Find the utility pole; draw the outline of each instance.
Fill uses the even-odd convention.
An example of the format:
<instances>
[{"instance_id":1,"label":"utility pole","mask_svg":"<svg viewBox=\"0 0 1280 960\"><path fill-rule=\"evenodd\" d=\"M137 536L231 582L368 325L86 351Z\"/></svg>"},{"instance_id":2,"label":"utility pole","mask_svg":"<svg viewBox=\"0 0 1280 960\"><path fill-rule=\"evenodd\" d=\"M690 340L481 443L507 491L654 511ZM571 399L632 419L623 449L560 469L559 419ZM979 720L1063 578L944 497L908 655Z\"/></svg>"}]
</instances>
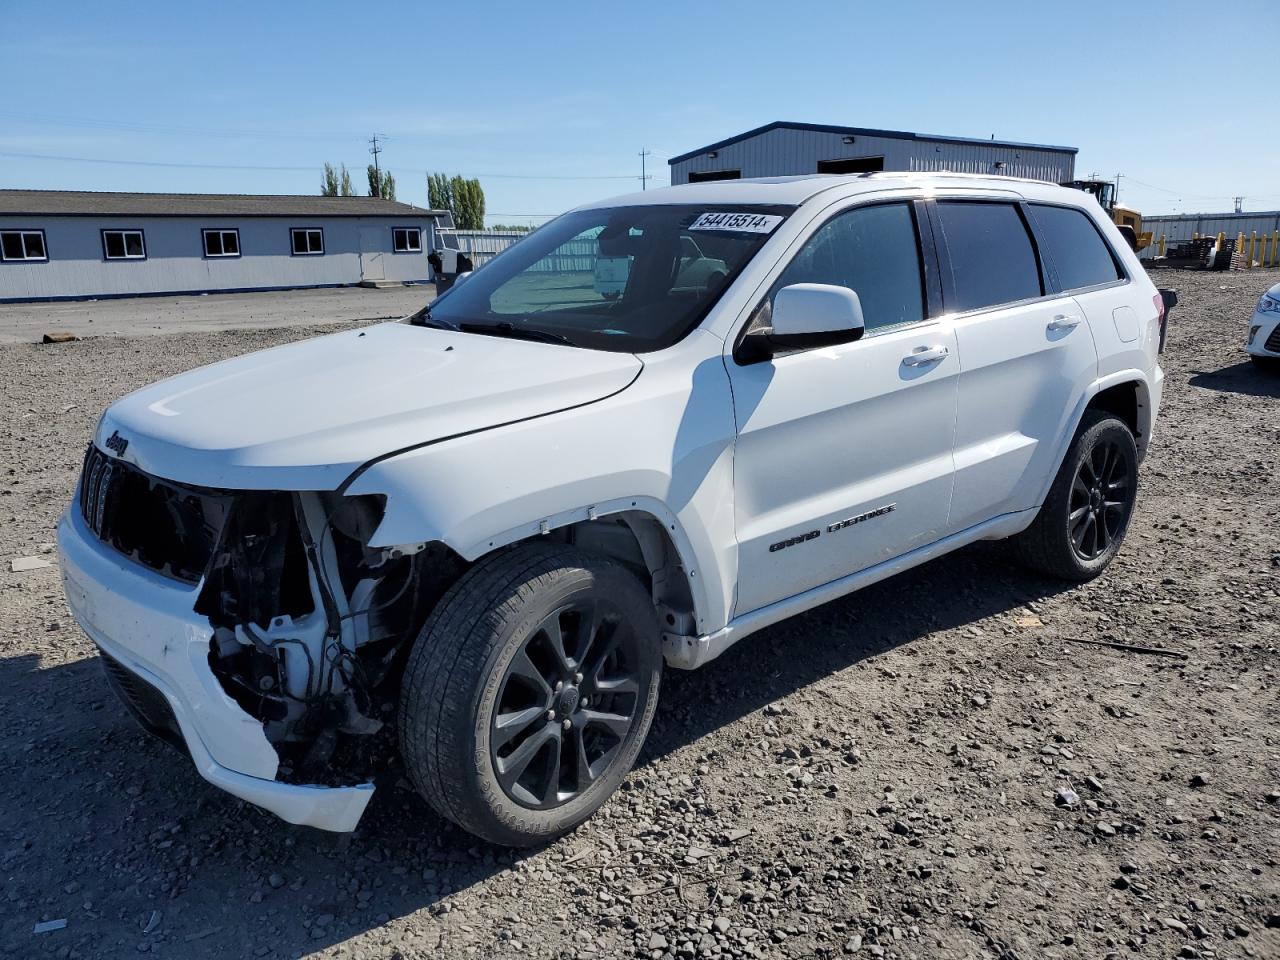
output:
<instances>
[{"instance_id":1,"label":"utility pole","mask_svg":"<svg viewBox=\"0 0 1280 960\"><path fill-rule=\"evenodd\" d=\"M378 179L379 184L381 183L380 170L379 155L382 151L382 148L379 144L379 137L376 133L369 141L371 145L370 152L374 159L374 164Z\"/></svg>"},{"instance_id":2,"label":"utility pole","mask_svg":"<svg viewBox=\"0 0 1280 960\"><path fill-rule=\"evenodd\" d=\"M1113 203L1118 204L1119 200L1120 182L1122 174L1118 173L1117 172L1115 182L1115 189L1113 199Z\"/></svg>"},{"instance_id":3,"label":"utility pole","mask_svg":"<svg viewBox=\"0 0 1280 960\"><path fill-rule=\"evenodd\" d=\"M642 173L641 177L642 187L642 191L647 189L647 182L648 176L646 170L646 159L652 152L647 150L642 150L639 154L642 164Z\"/></svg>"}]
</instances>

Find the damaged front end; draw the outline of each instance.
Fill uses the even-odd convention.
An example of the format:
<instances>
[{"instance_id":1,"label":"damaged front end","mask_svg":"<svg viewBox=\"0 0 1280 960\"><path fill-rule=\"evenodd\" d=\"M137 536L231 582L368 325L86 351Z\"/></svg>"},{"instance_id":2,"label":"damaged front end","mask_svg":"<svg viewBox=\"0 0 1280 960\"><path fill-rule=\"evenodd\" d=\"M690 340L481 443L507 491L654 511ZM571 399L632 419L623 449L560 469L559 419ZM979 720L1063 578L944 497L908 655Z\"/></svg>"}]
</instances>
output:
<instances>
[{"instance_id":1,"label":"damaged front end","mask_svg":"<svg viewBox=\"0 0 1280 960\"><path fill-rule=\"evenodd\" d=\"M400 665L417 626L459 571L461 560L441 545L420 544L408 549L368 547L386 506L381 496L346 497L335 493L238 492L233 495L195 607L214 627L208 663L225 690L245 711L262 722L265 735L280 756L280 781L340 785L367 780L392 744L389 736L378 737L394 714Z\"/></svg>"},{"instance_id":2,"label":"damaged front end","mask_svg":"<svg viewBox=\"0 0 1280 960\"><path fill-rule=\"evenodd\" d=\"M273 779L287 785L348 786L368 782L395 746L392 732L400 669L416 630L444 591L460 575L466 564L445 546L431 543L399 548L370 548L368 544L383 517L386 498L322 492L218 490L165 481L92 447L85 458L77 506L85 528L98 541L179 588L175 596L196 596L188 615L209 624L207 655L199 654L223 691L256 723L279 759Z\"/></svg>"}]
</instances>

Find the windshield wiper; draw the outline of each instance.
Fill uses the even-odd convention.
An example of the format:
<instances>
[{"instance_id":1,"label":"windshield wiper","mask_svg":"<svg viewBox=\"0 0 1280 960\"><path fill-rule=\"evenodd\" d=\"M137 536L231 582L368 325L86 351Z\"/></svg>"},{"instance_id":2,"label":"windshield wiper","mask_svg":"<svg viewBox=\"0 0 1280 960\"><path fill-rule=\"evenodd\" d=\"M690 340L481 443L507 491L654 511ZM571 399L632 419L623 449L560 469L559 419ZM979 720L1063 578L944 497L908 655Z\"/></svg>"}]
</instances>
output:
<instances>
[{"instance_id":1,"label":"windshield wiper","mask_svg":"<svg viewBox=\"0 0 1280 960\"><path fill-rule=\"evenodd\" d=\"M495 323L462 322L457 329L466 332L528 340L578 346L575 342L566 336L537 328L519 327L507 320Z\"/></svg>"},{"instance_id":2,"label":"windshield wiper","mask_svg":"<svg viewBox=\"0 0 1280 960\"><path fill-rule=\"evenodd\" d=\"M409 317L410 324L430 327L440 329L455 331L459 329L456 325L442 319L435 318L431 314L429 307L425 306Z\"/></svg>"}]
</instances>

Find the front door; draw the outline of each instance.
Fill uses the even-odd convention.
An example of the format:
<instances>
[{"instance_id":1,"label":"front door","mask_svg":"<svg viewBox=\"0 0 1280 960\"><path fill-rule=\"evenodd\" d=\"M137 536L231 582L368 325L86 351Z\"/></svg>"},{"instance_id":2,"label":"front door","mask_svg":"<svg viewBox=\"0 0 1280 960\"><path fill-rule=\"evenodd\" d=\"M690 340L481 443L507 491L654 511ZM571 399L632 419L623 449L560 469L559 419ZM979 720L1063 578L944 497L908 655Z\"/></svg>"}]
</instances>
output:
<instances>
[{"instance_id":1,"label":"front door","mask_svg":"<svg viewBox=\"0 0 1280 960\"><path fill-rule=\"evenodd\" d=\"M775 291L791 283L814 282L844 285L858 292L867 326L863 339L842 345L807 349L744 365L727 355L738 431L735 453L735 519L739 545L739 583L735 615L740 615L835 580L927 544L943 536L953 481L952 451L958 360L955 334L948 323L929 318L914 205L908 201L855 207L835 215L818 228L782 273L755 314L752 325L765 326Z\"/></svg>"},{"instance_id":2,"label":"front door","mask_svg":"<svg viewBox=\"0 0 1280 960\"><path fill-rule=\"evenodd\" d=\"M385 280L384 256L387 246L390 241L390 231L384 228L364 227L359 231L361 280Z\"/></svg>"},{"instance_id":3,"label":"front door","mask_svg":"<svg viewBox=\"0 0 1280 960\"><path fill-rule=\"evenodd\" d=\"M1082 389L1096 376L1097 355L1090 329L1078 304L1067 294L1054 294L1042 268L1021 206L1008 201L937 200L935 210L951 272L945 270L947 308L957 312L954 322L961 362L956 419L956 480L949 525L956 532L996 516L1033 508L1056 470L1062 442Z\"/></svg>"}]
</instances>

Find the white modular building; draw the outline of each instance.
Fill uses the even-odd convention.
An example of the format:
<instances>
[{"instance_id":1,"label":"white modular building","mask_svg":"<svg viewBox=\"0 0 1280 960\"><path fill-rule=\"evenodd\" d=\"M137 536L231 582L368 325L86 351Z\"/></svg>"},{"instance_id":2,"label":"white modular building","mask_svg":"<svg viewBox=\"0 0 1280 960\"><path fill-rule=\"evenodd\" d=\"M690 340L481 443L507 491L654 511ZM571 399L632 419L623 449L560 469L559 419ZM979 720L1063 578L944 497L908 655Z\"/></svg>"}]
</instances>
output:
<instances>
[{"instance_id":1,"label":"white modular building","mask_svg":"<svg viewBox=\"0 0 1280 960\"><path fill-rule=\"evenodd\" d=\"M300 196L132 193L22 190L0 190L0 302L319 287L390 282L418 283L433 279L429 260L439 229L453 227L450 213L377 198Z\"/></svg>"}]
</instances>

